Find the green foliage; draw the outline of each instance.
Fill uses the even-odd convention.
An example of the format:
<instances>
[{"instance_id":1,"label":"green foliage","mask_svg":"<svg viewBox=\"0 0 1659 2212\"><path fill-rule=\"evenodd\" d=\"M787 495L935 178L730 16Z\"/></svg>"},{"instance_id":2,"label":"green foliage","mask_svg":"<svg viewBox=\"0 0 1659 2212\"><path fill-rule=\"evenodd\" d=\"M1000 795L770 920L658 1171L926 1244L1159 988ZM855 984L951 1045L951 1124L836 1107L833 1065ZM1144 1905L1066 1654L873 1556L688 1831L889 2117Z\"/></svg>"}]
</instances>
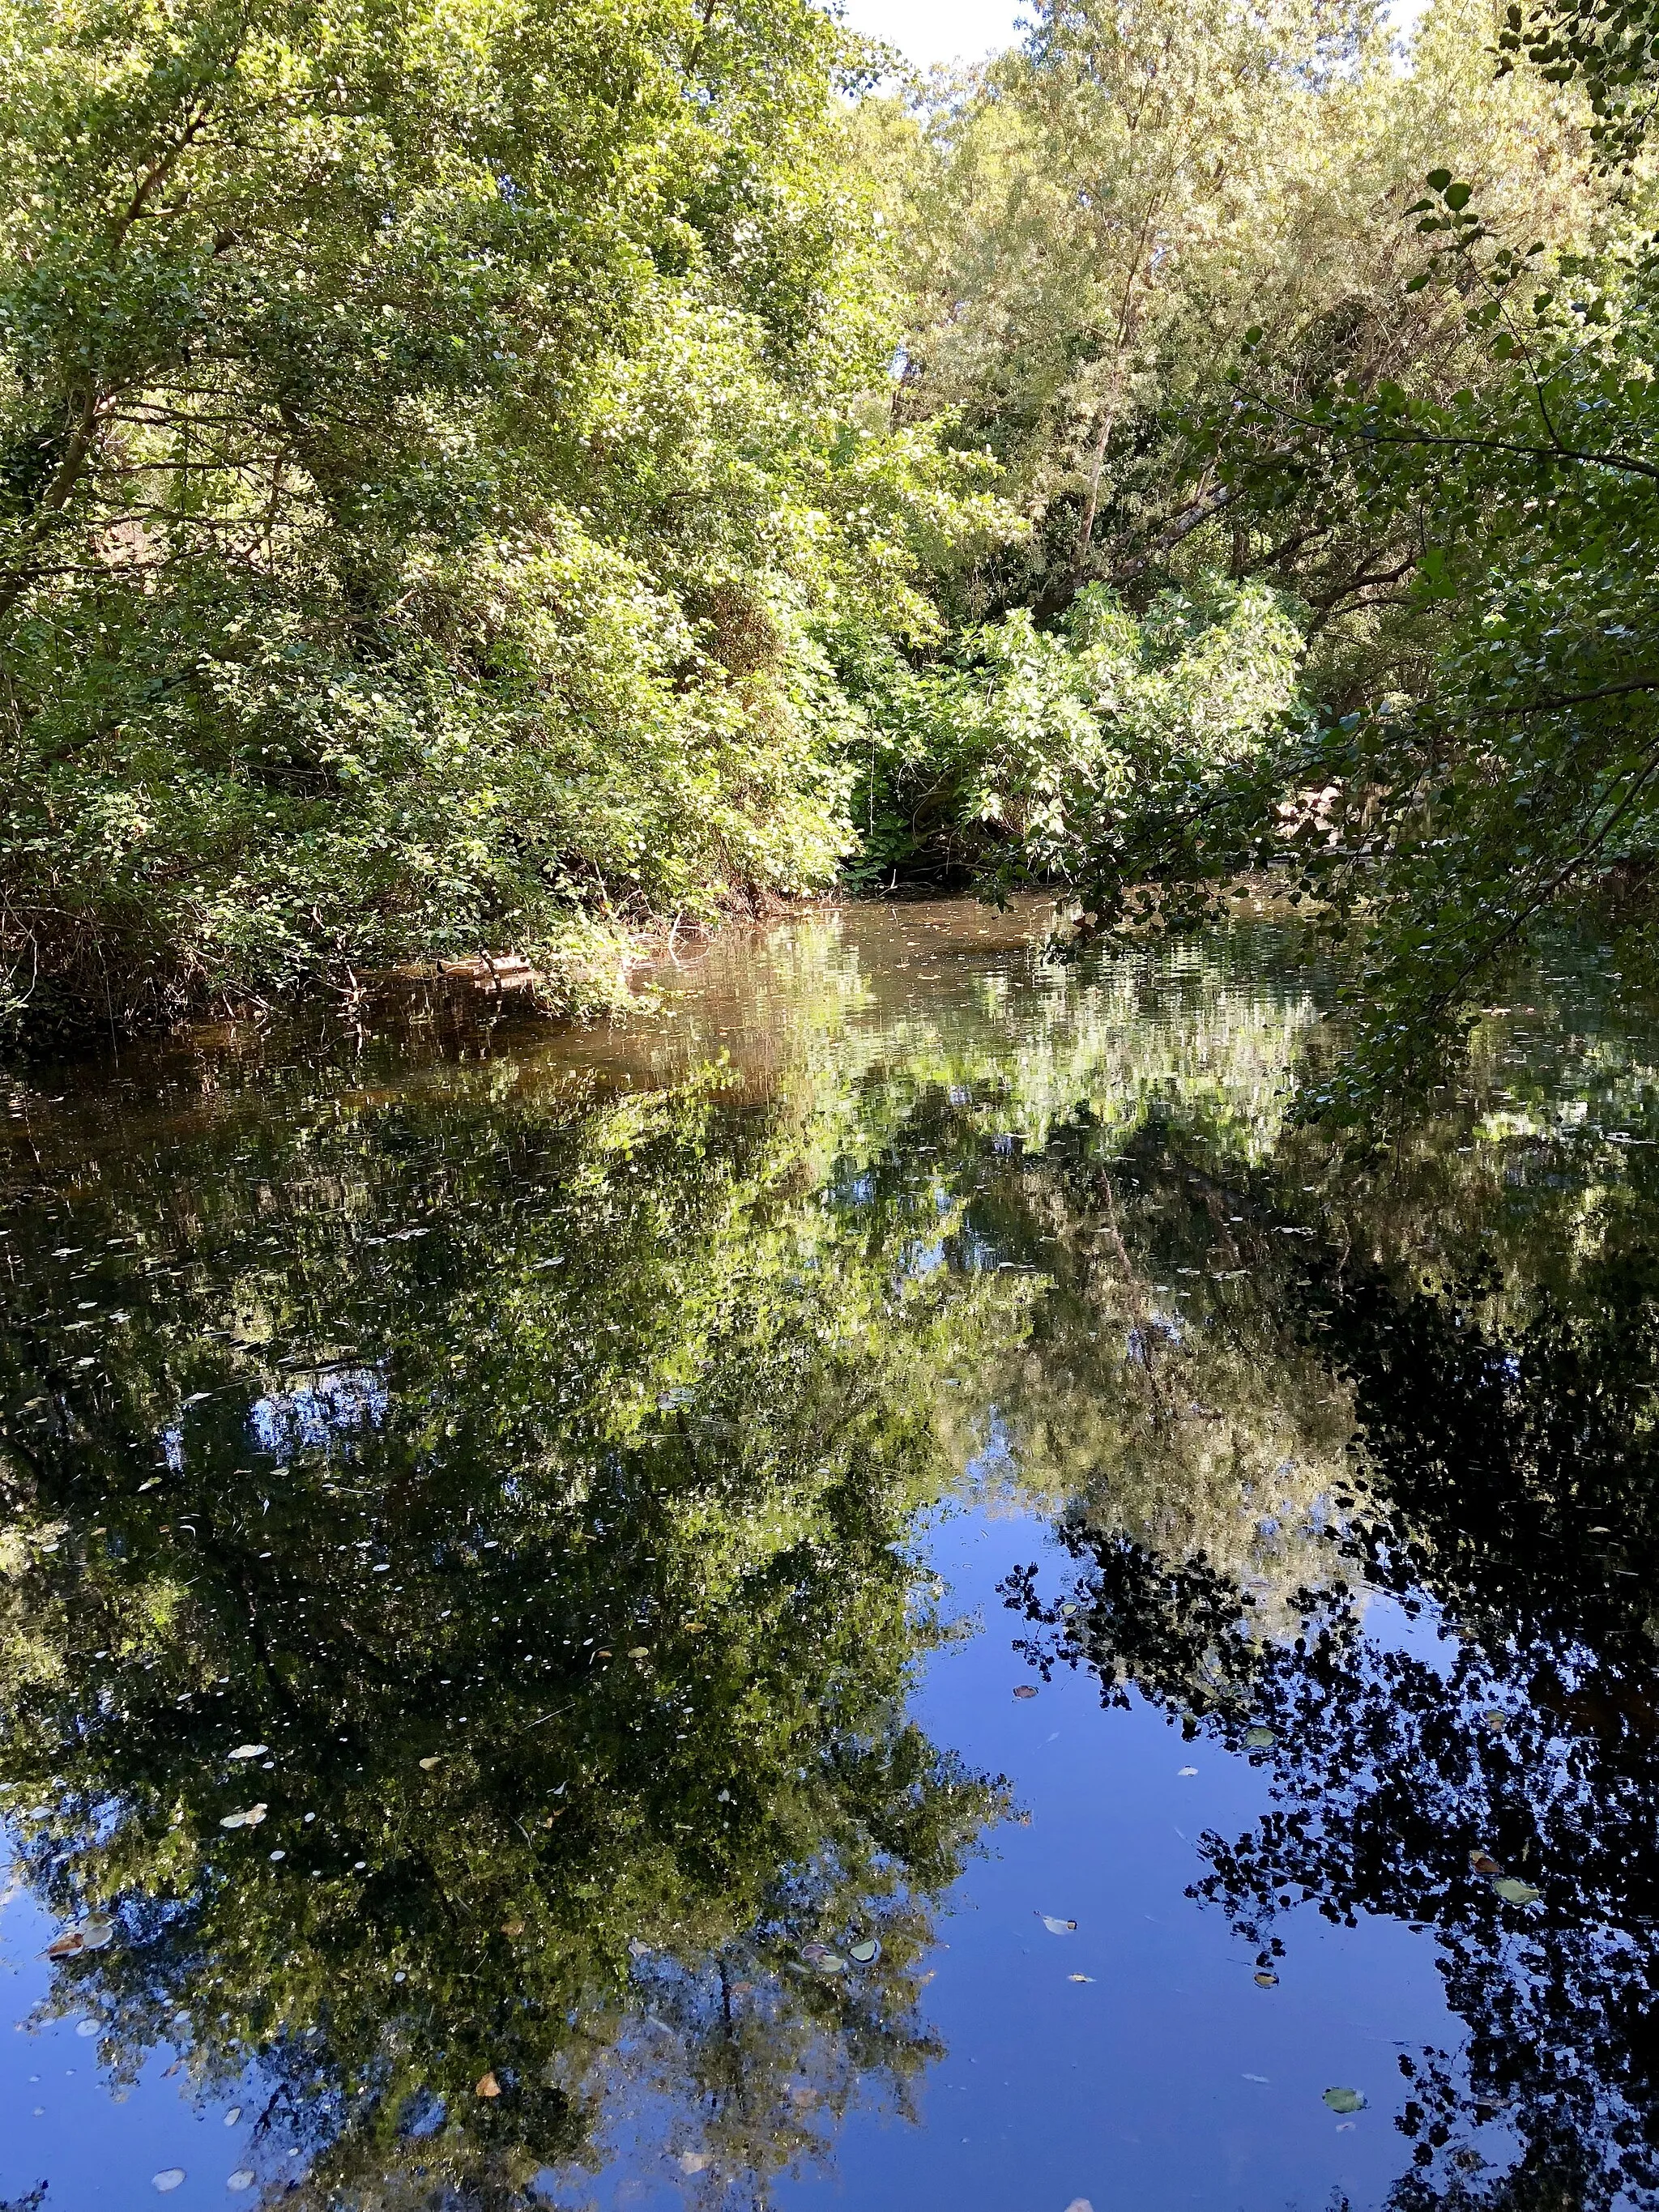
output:
<instances>
[{"instance_id":1,"label":"green foliage","mask_svg":"<svg viewBox=\"0 0 1659 2212\"><path fill-rule=\"evenodd\" d=\"M1398 59L1373 6L1042 6L1021 47L908 102L872 88L860 51L812 1L218 0L179 15L162 0L0 4L0 1031L63 1020L129 1024L448 957L524 954L547 1003L596 1006L624 992L630 931L657 917L703 920L848 876L1048 884L1081 926L1192 919L1260 875L1371 936L1358 1061L1329 1097L1346 1111L1435 1067L1501 959L1557 897L1608 864L1648 860L1656 276L1640 142L1650 68L1638 15L1553 11L1498 31L1475 0L1442 0Z\"/></svg>"},{"instance_id":2,"label":"green foliage","mask_svg":"<svg viewBox=\"0 0 1659 2212\"><path fill-rule=\"evenodd\" d=\"M1172 816L1134 856L1140 868L1185 886L1170 907L1190 916L1241 866L1263 868L1320 903L1335 927L1364 924L1366 958L1349 994L1357 1021L1353 1054L1322 1093L1324 1107L1352 1116L1444 1078L1445 1063L1504 963L1528 945L1555 903L1615 866L1645 869L1659 839L1651 632L1655 619L1655 356L1659 325L1659 269L1644 243L1613 246L1593 258L1559 261L1501 241L1463 182L1435 173L1417 228L1441 242L1431 279L1471 295L1466 314L1493 364L1483 386L1442 397L1388 380L1325 386L1291 412L1271 386L1242 377L1233 465L1247 470L1270 442L1289 473L1330 485L1340 473L1369 513L1412 518L1423 534L1407 609L1434 647L1416 696L1387 695L1345 716L1310 721L1279 764L1279 791L1237 781L1220 810Z\"/></svg>"},{"instance_id":3,"label":"green foliage","mask_svg":"<svg viewBox=\"0 0 1659 2212\"><path fill-rule=\"evenodd\" d=\"M1292 611L1267 586L1212 582L1204 592L1164 592L1139 617L1103 586L1085 586L1057 629L1039 630L1026 611L957 635L950 659L917 669L894 653L866 663L862 701L872 726L867 779L857 795L866 815L863 866L873 874L927 854L933 865L975 872L988 885L1068 882L1083 854L1128 828L1163 781L1191 786L1255 757L1293 695L1304 641Z\"/></svg>"},{"instance_id":4,"label":"green foliage","mask_svg":"<svg viewBox=\"0 0 1659 2212\"><path fill-rule=\"evenodd\" d=\"M0 14L7 87L0 181L0 769L12 798L0 836L0 1017L94 1010L112 1022L439 954L521 950L564 1000L605 995L623 922L822 884L847 846L835 687L817 638L827 622L865 622L901 637L932 621L915 580L972 522L975 471L884 420L887 311L878 228L830 98L854 52L808 0L761 0L712 13L685 0L486 6L475 0L224 0L182 14L155 0L94 9L69 1Z\"/></svg>"},{"instance_id":5,"label":"green foliage","mask_svg":"<svg viewBox=\"0 0 1659 2212\"><path fill-rule=\"evenodd\" d=\"M1527 309L1545 282L1567 289L1612 256L1639 260L1626 188L1598 172L1585 100L1528 72L1493 74L1486 11L1449 4L1429 11L1401 69L1374 14L1279 5L1244 18L1187 0L1149 11L1042 8L1029 40L975 80L937 88L906 138L894 114L866 120L866 157L898 214L912 296L900 410L994 451L1030 527L943 589L958 629L938 661L877 650L858 672L878 737L861 766L855 806L869 878L885 867L1058 883L1083 926L1205 916L1262 874L1346 923L1386 920L1398 893L1451 978L1502 917L1486 878L1467 911L1437 870L1465 831L1423 811L1453 751L1438 720L1457 700L1503 591L1492 553L1555 512L1547 453L1542 497L1523 479L1573 409L1604 424L1613 401L1573 331L1552 337ZM1063 617L1091 578L1109 583L1128 618L1152 620L1172 588L1202 608L1240 587L1294 609L1306 654L1234 615L1187 661L1168 722L1133 687L1104 716ZM1419 984L1389 975L1386 928L1359 999L1380 1035ZM1493 816L1491 845L1503 895L1535 893L1528 842ZM1553 545L1534 571L1536 620L1578 591ZM1409 465L1376 414L1397 404L1425 410ZM1426 865L1409 895L1376 866L1406 837ZM1446 564L1456 560L1486 604L1464 632ZM1626 371L1633 394L1652 356L1627 327ZM1009 610L1000 628L972 620L986 605ZM1546 811L1577 786L1552 775ZM1452 143L1461 172L1431 167ZM1493 521L1512 496L1515 529Z\"/></svg>"},{"instance_id":6,"label":"green foliage","mask_svg":"<svg viewBox=\"0 0 1659 2212\"><path fill-rule=\"evenodd\" d=\"M961 864L960 819L977 824L981 876L1060 881L1081 927L1190 923L1272 887L1369 945L1350 995L1352 1051L1308 1103L1354 1117L1438 1079L1498 969L1559 898L1614 866L1645 871L1656 848L1653 630L1658 273L1650 237L1651 185L1637 159L1653 76L1639 12L1546 10L1523 36L1512 13L1495 79L1487 18L1449 5L1429 12L1401 72L1373 19L1283 7L1222 24L1200 0L1129 17L1091 7L1041 11L1030 41L927 117L908 210L918 299L903 404L916 416L943 404L996 450L1033 524L1027 539L974 573L981 595L1034 604L1009 616L999 663L981 629L962 637L989 663L981 697L960 671L896 690L902 787L871 753L866 829L893 862L927 846ZM1091 575L1104 575L1138 612L1172 579L1201 605L1220 579L1293 594L1308 647L1292 691L1267 644L1249 741L1207 745L1154 719L1143 743L1103 742L1052 623ZM1243 653L1196 657L1178 723L1224 723Z\"/></svg>"},{"instance_id":7,"label":"green foliage","mask_svg":"<svg viewBox=\"0 0 1659 2212\"><path fill-rule=\"evenodd\" d=\"M1039 9L1030 40L927 107L908 169L873 131L868 154L897 203L913 299L902 405L919 419L947 410L1001 459L1031 529L1024 540L974 572L981 599L1058 612L1091 577L1136 591L1220 572L1295 589L1320 623L1364 641L1399 579L1401 547L1343 501L1273 503L1215 465L1228 370L1246 336L1291 388L1333 375L1418 375L1448 392L1469 378L1480 356L1453 303L1409 289L1418 257L1395 220L1450 140L1467 169L1536 234L1577 241L1607 195L1586 190L1578 104L1524 76L1493 85L1486 9L1444 1L1415 33L1409 70L1395 66L1389 23L1367 5L1329 9L1285 0L1245 13L1200 0L1128 10L1091 4Z\"/></svg>"},{"instance_id":8,"label":"green foliage","mask_svg":"<svg viewBox=\"0 0 1659 2212\"><path fill-rule=\"evenodd\" d=\"M1656 63L1656 36L1659 25L1650 0L1544 0L1524 9L1519 0L1509 0L1498 37L1500 71L1511 72L1522 58L1547 82L1582 83L1595 116L1594 133L1601 159L1608 165L1631 168L1642 151L1651 124L1659 66Z\"/></svg>"}]
</instances>

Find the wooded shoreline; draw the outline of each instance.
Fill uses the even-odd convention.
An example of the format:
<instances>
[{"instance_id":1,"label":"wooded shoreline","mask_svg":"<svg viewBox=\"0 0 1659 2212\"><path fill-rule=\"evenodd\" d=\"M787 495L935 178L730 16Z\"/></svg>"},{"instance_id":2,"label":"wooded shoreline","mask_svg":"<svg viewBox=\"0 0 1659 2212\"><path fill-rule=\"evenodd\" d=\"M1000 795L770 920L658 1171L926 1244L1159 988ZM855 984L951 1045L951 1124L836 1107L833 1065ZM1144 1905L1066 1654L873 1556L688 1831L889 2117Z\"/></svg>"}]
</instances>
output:
<instances>
[{"instance_id":1,"label":"wooded shoreline","mask_svg":"<svg viewBox=\"0 0 1659 2212\"><path fill-rule=\"evenodd\" d=\"M196 9L13 0L0 198L0 1050L290 999L410 966L510 959L566 1012L617 1004L639 934L906 881L1042 890L1097 930L1158 911L1177 927L1230 911L1242 877L1368 939L1350 1054L1324 1105L1364 1116L1441 1064L1492 974L1565 896L1650 864L1659 777L1647 647L1659 577L1652 177L1644 125L1659 47L1559 0L1524 11L1438 0L1404 44L1370 0L1040 4L1026 38L975 71L909 82L811 0L212 0Z\"/></svg>"}]
</instances>

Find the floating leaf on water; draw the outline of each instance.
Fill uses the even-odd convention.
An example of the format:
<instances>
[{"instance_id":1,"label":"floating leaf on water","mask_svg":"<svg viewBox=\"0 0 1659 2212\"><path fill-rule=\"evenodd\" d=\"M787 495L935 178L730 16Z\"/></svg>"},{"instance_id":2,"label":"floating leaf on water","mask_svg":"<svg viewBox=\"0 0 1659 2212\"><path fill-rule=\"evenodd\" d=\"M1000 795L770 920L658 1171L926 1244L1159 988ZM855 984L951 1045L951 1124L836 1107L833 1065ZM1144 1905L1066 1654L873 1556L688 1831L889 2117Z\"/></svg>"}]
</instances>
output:
<instances>
[{"instance_id":1,"label":"floating leaf on water","mask_svg":"<svg viewBox=\"0 0 1659 2212\"><path fill-rule=\"evenodd\" d=\"M1093 2212L1093 2209L1089 2200L1081 2197L1074 2199L1066 2209L1066 2212Z\"/></svg>"},{"instance_id":2,"label":"floating leaf on water","mask_svg":"<svg viewBox=\"0 0 1659 2212\"><path fill-rule=\"evenodd\" d=\"M241 2106L234 2105L225 2114L223 2124L228 2127L235 2126L241 2116Z\"/></svg>"},{"instance_id":3,"label":"floating leaf on water","mask_svg":"<svg viewBox=\"0 0 1659 2212\"><path fill-rule=\"evenodd\" d=\"M1241 2078L1262 2086L1270 2086L1270 2079L1258 2074L1247 2072L1243 2074Z\"/></svg>"},{"instance_id":4,"label":"floating leaf on water","mask_svg":"<svg viewBox=\"0 0 1659 2212\"><path fill-rule=\"evenodd\" d=\"M880 1944L877 1939L869 1938L850 1946L848 1956L854 1961L861 1965L872 1963L880 1956Z\"/></svg>"},{"instance_id":5,"label":"floating leaf on water","mask_svg":"<svg viewBox=\"0 0 1659 2212\"><path fill-rule=\"evenodd\" d=\"M1541 1891L1517 1877L1509 1876L1495 1880L1492 1883L1494 1893L1505 1901L1516 1905L1530 1904L1540 1898Z\"/></svg>"},{"instance_id":6,"label":"floating leaf on water","mask_svg":"<svg viewBox=\"0 0 1659 2212\"><path fill-rule=\"evenodd\" d=\"M681 2172L689 2175L699 2173L708 2169L714 2162L711 2154L687 2150L678 2154L675 2160Z\"/></svg>"},{"instance_id":7,"label":"floating leaf on water","mask_svg":"<svg viewBox=\"0 0 1659 2212\"><path fill-rule=\"evenodd\" d=\"M650 1655L649 1648L643 1645L631 1648L627 1656L635 1660L647 1658Z\"/></svg>"},{"instance_id":8,"label":"floating leaf on water","mask_svg":"<svg viewBox=\"0 0 1659 2212\"><path fill-rule=\"evenodd\" d=\"M1036 1687L1030 1685L1020 1685L1014 1689L1013 1695L1017 1699L1026 1700L1035 1698L1038 1693Z\"/></svg>"},{"instance_id":9,"label":"floating leaf on water","mask_svg":"<svg viewBox=\"0 0 1659 2212\"><path fill-rule=\"evenodd\" d=\"M493 2071L486 2071L480 2078L476 2086L475 2094L479 2098L494 2100L501 2094L500 2085Z\"/></svg>"},{"instance_id":10,"label":"floating leaf on water","mask_svg":"<svg viewBox=\"0 0 1659 2212\"><path fill-rule=\"evenodd\" d=\"M1469 1864L1472 1871L1484 1878L1502 1875L1501 1863L1483 1849L1475 1848L1469 1852Z\"/></svg>"},{"instance_id":11,"label":"floating leaf on water","mask_svg":"<svg viewBox=\"0 0 1659 2212\"><path fill-rule=\"evenodd\" d=\"M1246 1747L1252 1749L1267 1749L1273 1747L1277 1740L1273 1729L1264 1725L1255 1725L1246 1730L1243 1741Z\"/></svg>"},{"instance_id":12,"label":"floating leaf on water","mask_svg":"<svg viewBox=\"0 0 1659 2212\"><path fill-rule=\"evenodd\" d=\"M421 1759L418 1764L422 1771L430 1771L437 1767L441 1762L441 1755L434 1755Z\"/></svg>"},{"instance_id":13,"label":"floating leaf on water","mask_svg":"<svg viewBox=\"0 0 1659 2212\"><path fill-rule=\"evenodd\" d=\"M1067 1976L1068 1980L1074 1984L1091 1984L1094 1978L1082 1972L1074 1972Z\"/></svg>"},{"instance_id":14,"label":"floating leaf on water","mask_svg":"<svg viewBox=\"0 0 1659 2212\"><path fill-rule=\"evenodd\" d=\"M1265 1988L1278 1986L1279 1978L1276 1973L1269 1970L1257 1971L1254 1977L1256 1985Z\"/></svg>"},{"instance_id":15,"label":"floating leaf on water","mask_svg":"<svg viewBox=\"0 0 1659 2212\"><path fill-rule=\"evenodd\" d=\"M1049 1932L1057 1936L1065 1935L1075 1931L1078 1923L1074 1919L1062 1918L1039 1912L1036 1915Z\"/></svg>"},{"instance_id":16,"label":"floating leaf on water","mask_svg":"<svg viewBox=\"0 0 1659 2212\"><path fill-rule=\"evenodd\" d=\"M253 2187L256 2177L252 2170L240 2167L228 2176L227 2187L235 2192L244 2191Z\"/></svg>"},{"instance_id":17,"label":"floating leaf on water","mask_svg":"<svg viewBox=\"0 0 1659 2212\"><path fill-rule=\"evenodd\" d=\"M1068 1601L1062 1602L1060 1610L1063 1617L1069 1619L1076 1616L1079 1611L1079 1606L1074 1601Z\"/></svg>"},{"instance_id":18,"label":"floating leaf on water","mask_svg":"<svg viewBox=\"0 0 1659 2212\"><path fill-rule=\"evenodd\" d=\"M629 1939L627 1948L630 1956L636 1960L650 1955L652 1947L636 1937Z\"/></svg>"},{"instance_id":19,"label":"floating leaf on water","mask_svg":"<svg viewBox=\"0 0 1659 2212\"><path fill-rule=\"evenodd\" d=\"M228 1754L229 1760L240 1761L264 1756L270 1748L264 1743L240 1745L232 1749Z\"/></svg>"},{"instance_id":20,"label":"floating leaf on water","mask_svg":"<svg viewBox=\"0 0 1659 2212\"><path fill-rule=\"evenodd\" d=\"M1331 2087L1322 2092L1322 2100L1332 2112L1344 2116L1366 2108L1368 2100L1363 2094L1349 2087Z\"/></svg>"},{"instance_id":21,"label":"floating leaf on water","mask_svg":"<svg viewBox=\"0 0 1659 2212\"><path fill-rule=\"evenodd\" d=\"M1188 1778L1195 1777L1200 1770L1194 1765L1188 1765L1178 1769L1178 1778Z\"/></svg>"},{"instance_id":22,"label":"floating leaf on water","mask_svg":"<svg viewBox=\"0 0 1659 2212\"><path fill-rule=\"evenodd\" d=\"M90 2038L98 2034L105 2024L100 2018L89 2017L77 2022L76 2033L81 2038Z\"/></svg>"},{"instance_id":23,"label":"floating leaf on water","mask_svg":"<svg viewBox=\"0 0 1659 2212\"><path fill-rule=\"evenodd\" d=\"M152 2177L152 2185L158 2192L167 2193L177 2189L185 2179L185 2169L172 2167L157 2172Z\"/></svg>"}]
</instances>

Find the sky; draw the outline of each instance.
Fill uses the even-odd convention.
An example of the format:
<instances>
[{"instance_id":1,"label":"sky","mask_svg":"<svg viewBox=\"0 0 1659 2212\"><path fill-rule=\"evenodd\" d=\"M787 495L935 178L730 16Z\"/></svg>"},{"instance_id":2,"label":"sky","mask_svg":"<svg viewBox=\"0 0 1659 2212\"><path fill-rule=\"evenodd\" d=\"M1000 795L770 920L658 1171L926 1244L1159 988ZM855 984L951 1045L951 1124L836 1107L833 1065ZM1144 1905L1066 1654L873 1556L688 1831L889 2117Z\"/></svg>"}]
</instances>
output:
<instances>
[{"instance_id":1,"label":"sky","mask_svg":"<svg viewBox=\"0 0 1659 2212\"><path fill-rule=\"evenodd\" d=\"M1012 44L1018 7L1006 0L846 0L845 16L853 29L889 41L920 68L955 59L977 61L989 52Z\"/></svg>"}]
</instances>

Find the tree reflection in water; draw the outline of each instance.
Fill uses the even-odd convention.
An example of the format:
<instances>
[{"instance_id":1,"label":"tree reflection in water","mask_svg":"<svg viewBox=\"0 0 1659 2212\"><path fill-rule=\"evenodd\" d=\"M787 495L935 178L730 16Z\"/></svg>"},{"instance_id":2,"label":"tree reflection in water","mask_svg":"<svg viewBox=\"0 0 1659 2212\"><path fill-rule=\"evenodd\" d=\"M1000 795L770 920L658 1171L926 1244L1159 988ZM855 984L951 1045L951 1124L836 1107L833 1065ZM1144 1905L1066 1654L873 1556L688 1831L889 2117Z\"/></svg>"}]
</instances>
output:
<instances>
[{"instance_id":1,"label":"tree reflection in water","mask_svg":"<svg viewBox=\"0 0 1659 2212\"><path fill-rule=\"evenodd\" d=\"M817 2153L855 2097L897 2103L936 2048L918 2020L915 1971L936 1898L1000 1798L904 1718L907 1669L939 1632L902 1547L914 1507L940 1487L938 1385L994 1321L996 1285L896 1280L890 1249L802 1195L813 1187L811 1121L723 1111L717 1086L575 1101L489 1066L413 1097L329 1099L292 1121L228 1115L185 1147L138 1148L15 1221L6 1326L5 1784L23 1820L24 1875L67 1922L107 1912L114 1936L61 1963L54 2005L103 2019L102 2057L127 2078L158 2042L185 2040L202 2084L259 2068L270 2165L299 2146L319 2202L358 2182L510 2201L544 2166L579 2166L647 2107L682 2173L760 2197L769 2175Z\"/></svg>"},{"instance_id":2,"label":"tree reflection in water","mask_svg":"<svg viewBox=\"0 0 1659 2212\"><path fill-rule=\"evenodd\" d=\"M1295 1973L1295 1905L1431 1929L1468 2049L1413 2054L1399 2203L1581 2207L1659 2202L1651 2008L1659 1967L1659 1613L1655 1613L1656 1155L1571 1128L1559 1100L1639 1127L1652 1085L1612 1017L1475 1042L1476 1093L1374 1161L1343 1160L1289 1121L1286 1078L1312 1035L1314 998L1260 936L1057 973L1005 946L912 988L893 942L800 930L680 1009L675 1042L322 1049L248 1069L204 1047L156 1087L19 1125L0 1286L0 1771L30 1888L88 1944L57 1963L51 2008L95 2012L118 2079L172 2042L198 2084L256 2083L261 2181L298 2179L301 2202L520 2203L549 2166L571 2188L624 2143L711 2205L768 2203L775 2178L823 2157L854 2104L902 2110L938 2049L918 1999L933 1907L1007 1797L906 1717L914 1668L945 1632L913 1548L915 1518L988 1457L1056 1522L1080 1571L1056 1596L1013 1577L1034 1664L1091 1667L1110 1701L1137 1691L1273 1775L1273 1810L1250 1835L1207 1838L1202 1882L1273 1972Z\"/></svg>"},{"instance_id":3,"label":"tree reflection in water","mask_svg":"<svg viewBox=\"0 0 1659 2212\"><path fill-rule=\"evenodd\" d=\"M1262 1633L1262 1594L1237 1564L1201 1548L1172 1555L1079 1496L1065 1534L1085 1573L1059 1600L1040 1597L1034 1571L1009 1582L1036 1665L1087 1664L1118 1703L1133 1689L1164 1705L1190 1739L1206 1735L1271 1771L1273 1808L1246 1835L1202 1839L1209 1870L1191 1893L1224 1908L1267 1973L1295 1972L1294 1910L1310 1904L1334 1923L1382 1914L1433 1933L1449 2006L1468 2029L1465 2049L1401 2054L1411 2091L1400 2123L1413 2148L1392 2203L1572 2209L1659 2202L1659 1621L1652 1595L1659 1550L1654 1386L1659 1362L1655 1153L1632 1149L1601 1189L1540 1147L1528 1235L1490 1216L1491 1246L1458 1276L1410 1266L1437 1236L1411 1237L1405 1171L1381 1176L1333 1233L1290 1240L1277 1232L1308 1225L1305 1198L1255 1210L1246 1291L1206 1316L1212 1333L1254 1334L1264 1366L1286 1344L1314 1354L1352 1409L1352 1484L1328 1489L1304 1528L1324 1549L1323 1566L1279 1594L1296 1632ZM1183 1169L1174 1151L1148 1149L1141 1168L1164 1219ZM1202 1358L1164 1344L1172 1395L1203 1378ZM1481 1222L1468 1208L1436 1230L1454 1259Z\"/></svg>"}]
</instances>

